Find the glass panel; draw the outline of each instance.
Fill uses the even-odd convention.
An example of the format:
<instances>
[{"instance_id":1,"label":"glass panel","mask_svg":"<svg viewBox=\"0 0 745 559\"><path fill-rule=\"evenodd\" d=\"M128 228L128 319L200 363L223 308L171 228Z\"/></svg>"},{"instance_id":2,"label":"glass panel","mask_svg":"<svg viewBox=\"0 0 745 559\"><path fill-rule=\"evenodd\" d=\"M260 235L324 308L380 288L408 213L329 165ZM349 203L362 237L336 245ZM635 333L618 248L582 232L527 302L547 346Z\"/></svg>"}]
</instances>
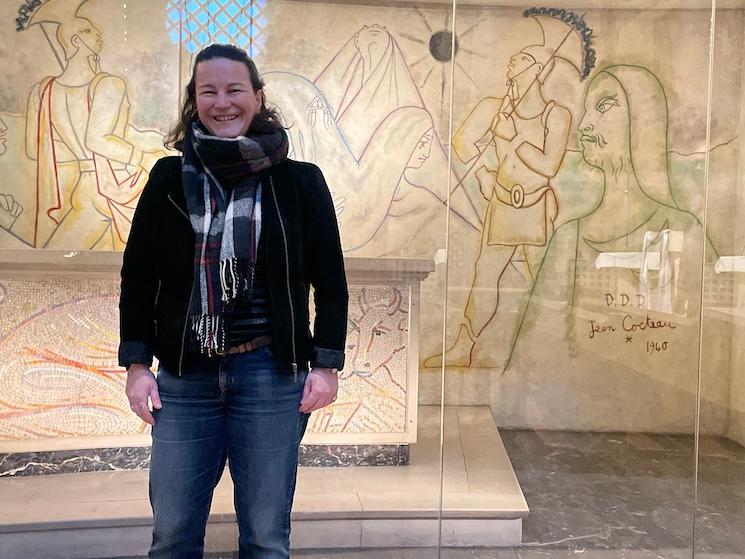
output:
<instances>
[{"instance_id":1,"label":"glass panel","mask_svg":"<svg viewBox=\"0 0 745 559\"><path fill-rule=\"evenodd\" d=\"M359 548L394 548L398 557L414 557L424 551L433 555L438 543L440 468L440 371L418 374L418 355L442 346L444 267L435 268L434 257L444 254L448 173L447 144L450 100L448 43L451 24L449 5L420 2L270 2L265 5L268 24L265 44L255 57L265 76L267 100L278 108L288 128L294 158L315 163L323 170L335 201L350 282L350 301L346 367L340 375L340 393L336 404L312 417L305 439L308 464L299 471L297 505L317 512L317 518L343 519L318 525L320 532L305 544L329 549L308 551L309 557L327 556L331 548L344 548L344 557L368 557L370 552Z\"/></svg>"},{"instance_id":2,"label":"glass panel","mask_svg":"<svg viewBox=\"0 0 745 559\"><path fill-rule=\"evenodd\" d=\"M90 512L89 500L113 502L97 521L110 517L135 534L108 555L145 556L149 543L142 526L151 520L146 495L151 433L131 412L124 394L125 372L117 366L119 271L134 209L154 162L168 152L162 144L174 123L197 51L214 42L233 43L249 51L263 76L267 104L277 110L288 130L290 158L320 166L331 191L344 248L350 298L346 359L336 403L311 415L302 448L294 508L293 541L298 556L370 556L361 548L392 548L397 557L433 556L439 543L442 371L430 368L419 374L419 357L442 348L448 187L458 182L449 163L452 4L428 2L214 0L20 1L0 6L4 22L18 19L19 31L0 29L0 40L19 54L0 60L7 79L0 86L0 171L0 346L0 477L58 473L54 496L40 491L30 513L21 481L4 485L21 499L12 508L53 523ZM237 547L230 478L224 474L215 491L206 549L217 554L231 554ZM479 216L467 197L452 196L449 203L473 232L479 228ZM65 551L65 542L55 541L55 553L73 556ZM106 555L104 539L93 554ZM66 506L48 506L55 498Z\"/></svg>"},{"instance_id":3,"label":"glass panel","mask_svg":"<svg viewBox=\"0 0 745 559\"><path fill-rule=\"evenodd\" d=\"M445 415L457 418L458 429L445 431L442 545L457 547L467 529L470 541L488 547L511 547L517 556L566 556L586 551L593 556L691 556L702 246L703 153L705 149L709 14L704 3L691 10L674 4L653 11L644 3L593 2L585 9L459 6L456 33L460 49L455 61L453 160L464 191L479 210L482 228L457 232L451 214L446 355L426 355L423 367L445 367ZM465 475L450 473L463 463Z\"/></svg>"},{"instance_id":4,"label":"glass panel","mask_svg":"<svg viewBox=\"0 0 745 559\"><path fill-rule=\"evenodd\" d=\"M745 523L745 475L742 470L745 459L745 378L743 374L743 291L742 264L745 239L740 221L743 201L739 193L742 162L740 137L743 125L740 108L742 101L742 35L743 11L741 5L734 9L720 9L716 12L711 111L711 135L708 150L708 164L706 208L707 248L707 265L703 286L704 309L702 327L703 356L701 374L700 435L698 447L697 512L695 530L695 551L699 557L718 556L745 557L745 541L741 528ZM706 151L700 150L695 156L703 173ZM703 209L703 198L699 204Z\"/></svg>"}]
</instances>

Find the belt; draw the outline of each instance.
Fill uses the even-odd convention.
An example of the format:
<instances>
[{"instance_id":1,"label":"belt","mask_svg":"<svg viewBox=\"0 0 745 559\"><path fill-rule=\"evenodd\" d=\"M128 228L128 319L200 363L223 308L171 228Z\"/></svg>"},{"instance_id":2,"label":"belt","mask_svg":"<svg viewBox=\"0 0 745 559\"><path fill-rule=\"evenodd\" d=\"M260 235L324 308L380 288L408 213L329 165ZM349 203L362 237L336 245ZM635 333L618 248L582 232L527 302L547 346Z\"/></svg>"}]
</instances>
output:
<instances>
[{"instance_id":1,"label":"belt","mask_svg":"<svg viewBox=\"0 0 745 559\"><path fill-rule=\"evenodd\" d=\"M522 185L518 184L514 184L511 189L506 188L498 183L495 190L497 197L502 203L509 205L517 209L524 207L529 207L534 205L539 202L546 192L552 189L550 185L543 186L532 192L526 193Z\"/></svg>"},{"instance_id":2,"label":"belt","mask_svg":"<svg viewBox=\"0 0 745 559\"><path fill-rule=\"evenodd\" d=\"M219 355L238 354L252 351L258 348L271 344L273 340L272 340L271 336L260 336L251 340L229 348L223 351L216 351L215 353Z\"/></svg>"}]
</instances>

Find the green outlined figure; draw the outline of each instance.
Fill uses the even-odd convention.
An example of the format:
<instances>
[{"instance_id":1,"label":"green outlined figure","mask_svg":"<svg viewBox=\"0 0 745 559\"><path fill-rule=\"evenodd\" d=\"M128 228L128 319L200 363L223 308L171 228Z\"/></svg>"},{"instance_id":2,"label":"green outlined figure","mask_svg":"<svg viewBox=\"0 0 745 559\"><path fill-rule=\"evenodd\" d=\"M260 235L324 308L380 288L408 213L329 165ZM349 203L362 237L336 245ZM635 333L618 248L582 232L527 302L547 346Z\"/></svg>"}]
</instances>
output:
<instances>
[{"instance_id":1,"label":"green outlined figure","mask_svg":"<svg viewBox=\"0 0 745 559\"><path fill-rule=\"evenodd\" d=\"M34 224L32 238L26 241L33 247L47 248L120 250L126 242L136 202L148 176L148 171L157 159L165 154L161 136L158 132L137 130L129 122L130 103L126 84L122 78L102 71L99 57L103 44L102 34L90 20L78 15L86 0L49 0L34 13L27 24L43 31L61 68L60 75L46 77L32 87L28 100L26 115L26 153L36 162ZM49 30L57 28L53 35L57 42L52 40Z\"/></svg>"},{"instance_id":2,"label":"green outlined figure","mask_svg":"<svg viewBox=\"0 0 745 559\"><path fill-rule=\"evenodd\" d=\"M702 226L694 215L679 208L670 185L668 166L668 113L665 92L658 78L644 67L630 65L615 65L604 68L593 77L584 97L584 112L578 127L585 162L603 172L603 191L597 206L584 216L561 225L553 235L516 333L505 368L522 368L527 360L531 367L540 367L544 351L536 351L536 345L562 348L553 357L556 367L562 366L559 352L566 350L575 357L577 345L593 338L587 331L588 318L600 323L618 316L618 302L624 294L631 297L631 304L620 309L631 317L629 322L645 316L677 322L679 326L666 330L671 348L686 341L692 321L685 319L696 315L702 244ZM615 345L633 342L608 336L605 347L606 359L619 349ZM628 367L643 370L643 363L635 364L633 360L646 355L630 352L630 345L622 358ZM633 265L604 266L602 262L626 257Z\"/></svg>"},{"instance_id":3,"label":"green outlined figure","mask_svg":"<svg viewBox=\"0 0 745 559\"><path fill-rule=\"evenodd\" d=\"M482 334L498 313L500 298L500 282L508 266L524 263L527 267L526 275L531 283L545 252L546 243L552 234L559 207L551 182L559 170L566 153L572 118L570 111L547 96L543 85L559 60L570 64L581 78L587 77L594 63L594 52L589 46L591 32L580 17L564 10L534 9L524 13L538 22L543 36L541 44L528 45L512 56L507 67L507 91L503 98L486 98L479 103L453 137L453 150L463 162L475 169L481 192L488 202L472 284L456 339L446 352L446 365L453 367L472 367L472 356ZM425 360L424 367L440 367L443 357L438 354Z\"/></svg>"}]
</instances>

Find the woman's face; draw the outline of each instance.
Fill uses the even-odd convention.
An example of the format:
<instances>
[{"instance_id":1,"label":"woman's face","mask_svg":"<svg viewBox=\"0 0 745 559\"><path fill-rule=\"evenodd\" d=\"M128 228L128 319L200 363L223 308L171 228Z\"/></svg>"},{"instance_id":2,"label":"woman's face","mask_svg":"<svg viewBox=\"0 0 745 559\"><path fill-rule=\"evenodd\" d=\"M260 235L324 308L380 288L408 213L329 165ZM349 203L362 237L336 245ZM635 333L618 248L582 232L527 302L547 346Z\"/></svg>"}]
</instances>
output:
<instances>
[{"instance_id":1,"label":"woman's face","mask_svg":"<svg viewBox=\"0 0 745 559\"><path fill-rule=\"evenodd\" d=\"M433 129L430 129L423 135L417 143L405 168L418 168L422 167L425 161L429 158L431 151L433 136Z\"/></svg>"},{"instance_id":2,"label":"woman's face","mask_svg":"<svg viewBox=\"0 0 745 559\"><path fill-rule=\"evenodd\" d=\"M254 92L247 66L243 62L222 58L215 58L198 63L195 71L195 87L197 111L200 121L213 136L233 138L246 134L255 116L259 112L262 102L261 90Z\"/></svg>"},{"instance_id":3,"label":"woman's face","mask_svg":"<svg viewBox=\"0 0 745 559\"><path fill-rule=\"evenodd\" d=\"M589 164L602 169L609 163L614 164L628 158L630 153L629 144L629 110L625 94L619 82L610 74L602 72L593 79L588 88L584 103L584 114L578 127L584 158Z\"/></svg>"},{"instance_id":4,"label":"woman's face","mask_svg":"<svg viewBox=\"0 0 745 559\"><path fill-rule=\"evenodd\" d=\"M356 47L363 57L370 57L373 62L377 63L382 55L388 42L388 33L384 27L376 24L370 26L364 25L354 38Z\"/></svg>"}]
</instances>

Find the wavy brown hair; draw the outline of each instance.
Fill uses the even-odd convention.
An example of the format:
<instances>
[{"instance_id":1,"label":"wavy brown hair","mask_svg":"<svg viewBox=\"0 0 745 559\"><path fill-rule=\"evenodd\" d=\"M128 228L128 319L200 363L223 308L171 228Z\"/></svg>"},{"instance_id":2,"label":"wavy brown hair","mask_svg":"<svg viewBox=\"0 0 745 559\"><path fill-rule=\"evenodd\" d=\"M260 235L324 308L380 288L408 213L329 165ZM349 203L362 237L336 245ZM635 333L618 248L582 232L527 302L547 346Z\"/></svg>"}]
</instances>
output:
<instances>
[{"instance_id":1,"label":"wavy brown hair","mask_svg":"<svg viewBox=\"0 0 745 559\"><path fill-rule=\"evenodd\" d=\"M247 66L253 91L261 91L262 97L261 107L250 125L249 132L257 134L264 134L273 132L282 127L277 111L267 107L263 90L265 84L261 78L254 62L243 49L229 44L213 44L206 47L199 52L195 59L191 77L185 89L184 101L181 107L179 120L166 137L165 145L170 148L177 147L185 139L187 130L197 113L195 83L196 69L199 63L210 59L223 58L240 62Z\"/></svg>"}]
</instances>

